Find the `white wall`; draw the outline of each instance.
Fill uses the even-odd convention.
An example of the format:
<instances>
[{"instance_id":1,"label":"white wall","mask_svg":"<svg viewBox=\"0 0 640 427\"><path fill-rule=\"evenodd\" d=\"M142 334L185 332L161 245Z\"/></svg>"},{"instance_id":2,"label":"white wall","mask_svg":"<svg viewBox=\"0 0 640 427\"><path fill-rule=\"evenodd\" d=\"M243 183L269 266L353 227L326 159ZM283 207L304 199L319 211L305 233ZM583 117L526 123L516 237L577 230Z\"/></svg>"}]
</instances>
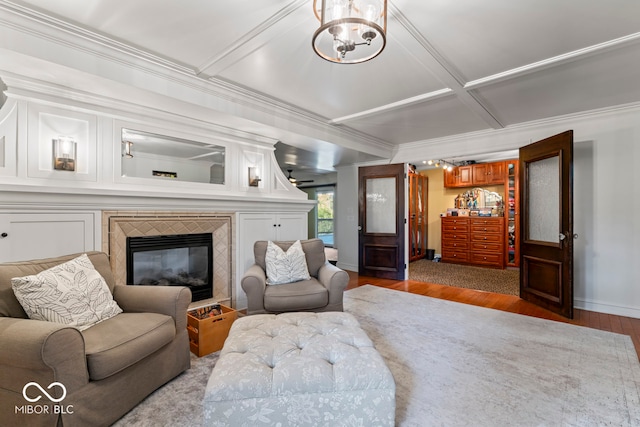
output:
<instances>
[{"instance_id":1,"label":"white wall","mask_svg":"<svg viewBox=\"0 0 640 427\"><path fill-rule=\"evenodd\" d=\"M343 166L337 168L337 182L336 203L335 224L336 230L340 230L335 235L335 242L338 249L338 267L352 271L358 271L358 171L357 166Z\"/></svg>"},{"instance_id":2,"label":"white wall","mask_svg":"<svg viewBox=\"0 0 640 427\"><path fill-rule=\"evenodd\" d=\"M574 307L600 312L640 318L640 214L640 149L640 106L633 105L625 108L564 117L490 132L482 132L438 140L402 145L391 163L405 162L418 163L425 159L462 156L514 149L569 129L574 129L574 232L579 235L574 247ZM339 206L337 221L341 231L337 238L340 247L338 264L347 269L357 271L358 254L357 239L357 167L342 167L338 170Z\"/></svg>"}]
</instances>

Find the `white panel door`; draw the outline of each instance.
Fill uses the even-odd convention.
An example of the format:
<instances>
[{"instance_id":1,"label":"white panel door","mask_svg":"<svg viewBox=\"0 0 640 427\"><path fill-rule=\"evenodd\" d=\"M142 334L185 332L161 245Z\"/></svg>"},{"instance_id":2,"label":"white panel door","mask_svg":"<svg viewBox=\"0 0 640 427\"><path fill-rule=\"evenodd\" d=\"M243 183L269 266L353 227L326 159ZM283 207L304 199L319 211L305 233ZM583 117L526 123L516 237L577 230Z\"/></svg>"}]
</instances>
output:
<instances>
[{"instance_id":1,"label":"white panel door","mask_svg":"<svg viewBox=\"0 0 640 427\"><path fill-rule=\"evenodd\" d=\"M95 250L96 244L94 236L95 224L94 213L7 213L0 215L0 262L6 262L27 260L51 257Z\"/></svg>"}]
</instances>

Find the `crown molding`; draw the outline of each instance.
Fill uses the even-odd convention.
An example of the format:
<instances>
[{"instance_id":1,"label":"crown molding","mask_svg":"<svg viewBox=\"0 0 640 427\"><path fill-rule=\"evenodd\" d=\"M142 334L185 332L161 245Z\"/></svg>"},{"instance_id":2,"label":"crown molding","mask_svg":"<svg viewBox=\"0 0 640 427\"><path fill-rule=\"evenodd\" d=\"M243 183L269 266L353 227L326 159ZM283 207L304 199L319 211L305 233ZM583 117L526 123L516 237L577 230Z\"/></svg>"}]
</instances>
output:
<instances>
[{"instance_id":1,"label":"crown molding","mask_svg":"<svg viewBox=\"0 0 640 427\"><path fill-rule=\"evenodd\" d=\"M162 109L134 102L128 99L117 98L101 95L17 75L0 69L0 77L7 87L5 93L9 99L23 100L55 106L63 106L69 109L93 113L98 112L102 115L122 120L131 120L131 115L153 121L169 122L179 126L188 126L191 133L196 133L195 129L201 129L203 136L215 138L229 142L254 145L259 143L272 148L279 140L261 135L244 131L197 118L192 114L188 115L169 112Z\"/></svg>"}]
</instances>

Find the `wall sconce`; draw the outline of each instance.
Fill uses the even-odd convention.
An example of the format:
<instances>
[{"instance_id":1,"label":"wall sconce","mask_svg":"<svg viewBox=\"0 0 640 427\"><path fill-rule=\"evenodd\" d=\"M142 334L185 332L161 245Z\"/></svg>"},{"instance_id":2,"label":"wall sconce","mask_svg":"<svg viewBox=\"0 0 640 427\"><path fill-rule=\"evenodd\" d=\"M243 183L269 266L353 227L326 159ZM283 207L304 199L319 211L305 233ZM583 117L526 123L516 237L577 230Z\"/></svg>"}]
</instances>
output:
<instances>
[{"instance_id":1,"label":"wall sconce","mask_svg":"<svg viewBox=\"0 0 640 427\"><path fill-rule=\"evenodd\" d=\"M76 155L76 150L77 144L72 137L61 136L52 140L53 144L53 166L54 170L75 171Z\"/></svg>"},{"instance_id":2,"label":"wall sconce","mask_svg":"<svg viewBox=\"0 0 640 427\"><path fill-rule=\"evenodd\" d=\"M261 180L259 176L259 171L257 167L249 167L248 170L248 180L249 186L254 187L258 187Z\"/></svg>"},{"instance_id":3,"label":"wall sconce","mask_svg":"<svg viewBox=\"0 0 640 427\"><path fill-rule=\"evenodd\" d=\"M129 141L123 141L124 146L124 150L123 157L128 158L133 158L133 156L131 152L133 144L133 142Z\"/></svg>"}]
</instances>

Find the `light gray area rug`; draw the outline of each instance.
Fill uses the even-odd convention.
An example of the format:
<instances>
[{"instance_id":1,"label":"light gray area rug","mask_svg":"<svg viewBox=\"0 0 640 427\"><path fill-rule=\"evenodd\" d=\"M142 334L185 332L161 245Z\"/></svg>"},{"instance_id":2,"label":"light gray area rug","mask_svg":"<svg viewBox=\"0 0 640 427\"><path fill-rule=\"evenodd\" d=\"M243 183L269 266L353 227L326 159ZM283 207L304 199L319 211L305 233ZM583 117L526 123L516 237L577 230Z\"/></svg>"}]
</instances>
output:
<instances>
[{"instance_id":1,"label":"light gray area rug","mask_svg":"<svg viewBox=\"0 0 640 427\"><path fill-rule=\"evenodd\" d=\"M385 289L368 285L348 291L344 310L353 313L385 359L396 380L397 424L404 426L640 426L640 364L630 337L618 334Z\"/></svg>"},{"instance_id":2,"label":"light gray area rug","mask_svg":"<svg viewBox=\"0 0 640 427\"><path fill-rule=\"evenodd\" d=\"M396 425L404 426L640 426L640 365L631 340L628 336L560 323L366 285L345 292L345 310L356 317L374 342L393 374L396 382ZM208 377L217 359L215 353L202 358L192 357L192 368L157 391L117 422L115 426L202 426L201 402Z\"/></svg>"}]
</instances>

